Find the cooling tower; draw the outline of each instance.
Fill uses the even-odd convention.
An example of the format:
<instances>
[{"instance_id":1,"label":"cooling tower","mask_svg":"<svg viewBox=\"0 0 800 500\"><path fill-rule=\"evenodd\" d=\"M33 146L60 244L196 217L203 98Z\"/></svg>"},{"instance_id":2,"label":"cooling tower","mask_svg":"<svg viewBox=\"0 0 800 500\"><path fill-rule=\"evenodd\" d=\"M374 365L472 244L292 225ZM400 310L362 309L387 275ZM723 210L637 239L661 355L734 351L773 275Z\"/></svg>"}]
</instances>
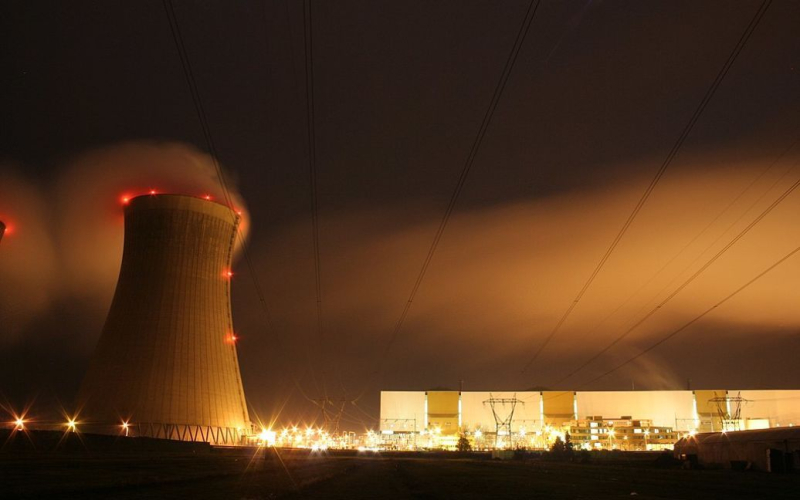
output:
<instances>
[{"instance_id":1,"label":"cooling tower","mask_svg":"<svg viewBox=\"0 0 800 500\"><path fill-rule=\"evenodd\" d=\"M134 435L220 444L237 444L250 432L250 424L240 375L231 314L229 273L239 218L231 209L211 201L181 195L147 195L131 199L125 209L125 238L119 280L108 316L78 395L79 418L87 432Z\"/></svg>"}]
</instances>

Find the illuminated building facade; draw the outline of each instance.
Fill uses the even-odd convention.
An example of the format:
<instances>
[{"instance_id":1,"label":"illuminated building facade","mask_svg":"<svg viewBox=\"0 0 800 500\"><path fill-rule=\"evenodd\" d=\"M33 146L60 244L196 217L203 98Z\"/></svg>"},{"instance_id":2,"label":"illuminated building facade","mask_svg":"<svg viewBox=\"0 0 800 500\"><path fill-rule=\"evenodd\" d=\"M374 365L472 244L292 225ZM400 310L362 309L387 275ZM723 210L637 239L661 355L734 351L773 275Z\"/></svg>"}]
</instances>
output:
<instances>
[{"instance_id":1,"label":"illuminated building facade","mask_svg":"<svg viewBox=\"0 0 800 500\"><path fill-rule=\"evenodd\" d=\"M573 446L577 449L619 449L628 451L641 450L656 450L671 449L681 436L671 427L654 425L651 420L635 420L628 416L623 416L619 418L606 418L598 416L569 422L568 430Z\"/></svg>"},{"instance_id":2,"label":"illuminated building facade","mask_svg":"<svg viewBox=\"0 0 800 500\"><path fill-rule=\"evenodd\" d=\"M78 418L84 431L227 444L241 444L251 427L240 375L230 305L230 269L240 217L234 211L218 203L181 195L145 195L128 200L125 209L125 240L119 280L109 314L78 395Z\"/></svg>"},{"instance_id":3,"label":"illuminated building facade","mask_svg":"<svg viewBox=\"0 0 800 500\"><path fill-rule=\"evenodd\" d=\"M408 391L382 391L381 396L381 412L380 429L387 443L415 443L418 448L452 448L463 433L476 448L514 447L540 449L549 448L556 438L564 439L567 431L576 447L595 449L655 450L669 448L682 436L709 431L729 431L800 425L800 391L784 390L698 390L694 391L532 391L510 392Z\"/></svg>"}]
</instances>

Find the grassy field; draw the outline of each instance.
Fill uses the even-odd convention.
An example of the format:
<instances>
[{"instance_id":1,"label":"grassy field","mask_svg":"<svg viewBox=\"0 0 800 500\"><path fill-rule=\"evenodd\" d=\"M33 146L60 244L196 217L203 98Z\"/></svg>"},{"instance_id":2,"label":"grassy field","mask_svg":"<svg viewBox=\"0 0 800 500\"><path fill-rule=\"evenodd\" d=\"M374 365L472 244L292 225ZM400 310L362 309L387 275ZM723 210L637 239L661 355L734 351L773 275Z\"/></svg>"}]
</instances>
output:
<instances>
[{"instance_id":1,"label":"grassy field","mask_svg":"<svg viewBox=\"0 0 800 500\"><path fill-rule=\"evenodd\" d=\"M0 453L0 498L182 498L241 499L297 498L388 499L539 498L569 499L646 498L671 499L800 499L800 476L718 470L688 470L657 463L654 456L615 455L613 460L598 459L586 464L550 462L539 458L494 462L483 455L464 457L444 454L316 453L301 450L289 451L199 448L187 451L93 449L79 448L58 450L4 449Z\"/></svg>"}]
</instances>

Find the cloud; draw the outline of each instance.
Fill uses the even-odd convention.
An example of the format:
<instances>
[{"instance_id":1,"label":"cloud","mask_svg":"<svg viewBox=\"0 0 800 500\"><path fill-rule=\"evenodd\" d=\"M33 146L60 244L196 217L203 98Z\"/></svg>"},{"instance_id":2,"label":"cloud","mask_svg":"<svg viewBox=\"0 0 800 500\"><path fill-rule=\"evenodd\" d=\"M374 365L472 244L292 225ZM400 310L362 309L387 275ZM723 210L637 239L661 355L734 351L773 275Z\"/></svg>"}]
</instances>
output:
<instances>
[{"instance_id":1,"label":"cloud","mask_svg":"<svg viewBox=\"0 0 800 500\"><path fill-rule=\"evenodd\" d=\"M321 220L323 336L316 334L310 223L302 219L255 244L259 274L266 287L276 326L274 335L260 335L265 330L252 313L253 301L236 298L235 324L244 332L242 363L244 369L256 359L287 356L303 367L307 352L321 377L332 380L338 372L349 390L357 393L378 367L383 366L382 388L422 388L445 384L454 387L466 376L474 389L518 389L551 384L616 338L674 290L747 225L793 181L798 172L782 164L766 170L762 163L707 166L700 163L670 173L661 184L575 311L529 373L521 370L570 304L623 223L649 179L636 174L624 186L606 185L526 202L456 211L398 338L386 360L381 355L416 278L439 221L440 207L408 206L324 214ZM590 368L564 384L580 385L599 368L608 369L705 310L800 244L795 218L800 211L800 194L794 193L684 290ZM688 346L696 335L721 336L714 318L745 325L752 331L785 332L800 326L799 257L790 259L673 341ZM637 385L654 388L683 387L686 381L655 351L620 371L617 381L636 375ZM288 376L260 368L244 376L249 387L273 386ZM282 337L288 353L276 353L275 335ZM338 391L338 382L331 382L329 390ZM243 285L233 293L247 293Z\"/></svg>"},{"instance_id":2,"label":"cloud","mask_svg":"<svg viewBox=\"0 0 800 500\"><path fill-rule=\"evenodd\" d=\"M0 218L7 226L6 234L0 244L0 342L16 338L23 333L32 318L46 309L53 299L53 278L56 273L56 255L53 237L49 229L49 211L42 191L27 181L17 173L18 167L5 164L0 167Z\"/></svg>"}]
</instances>

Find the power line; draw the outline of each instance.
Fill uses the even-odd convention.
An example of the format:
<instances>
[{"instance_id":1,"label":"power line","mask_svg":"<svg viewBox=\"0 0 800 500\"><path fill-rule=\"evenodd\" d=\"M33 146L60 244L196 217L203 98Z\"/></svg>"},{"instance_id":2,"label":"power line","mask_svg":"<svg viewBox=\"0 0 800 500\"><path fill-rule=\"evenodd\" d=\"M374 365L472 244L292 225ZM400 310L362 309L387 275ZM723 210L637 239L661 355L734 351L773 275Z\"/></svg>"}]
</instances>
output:
<instances>
[{"instance_id":1,"label":"power line","mask_svg":"<svg viewBox=\"0 0 800 500\"><path fill-rule=\"evenodd\" d=\"M538 358L542 352L559 331L589 288L608 260L652 193L667 169L677 155L681 147L733 64L759 23L770 4L772 0L764 0L738 41L736 45L709 88L677 140L674 144L652 180L628 217L620 230L585 283L547 337L523 368L521 373L525 373Z\"/></svg>"},{"instance_id":2,"label":"power line","mask_svg":"<svg viewBox=\"0 0 800 500\"><path fill-rule=\"evenodd\" d=\"M727 212L760 180L792 150L800 141L800 135L786 148L765 168L757 175L699 232L675 254L657 271L644 283L611 312L596 324L586 335L591 335L642 291L659 275L705 233ZM791 166L762 194L724 231L666 285L654 295L654 299L658 297L689 269L709 250L759 202L795 167ZM633 316L637 318L651 301L647 301ZM567 379L569 375L555 382L557 384Z\"/></svg>"},{"instance_id":3,"label":"power line","mask_svg":"<svg viewBox=\"0 0 800 500\"><path fill-rule=\"evenodd\" d=\"M315 271L315 283L317 326L318 333L321 340L323 336L322 324L321 287L321 270L318 213L318 201L316 155L315 124L314 89L313 42L313 31L311 7L311 0L303 0L304 23L305 64L306 74L307 131L309 170L309 181L311 200L313 248Z\"/></svg>"},{"instance_id":4,"label":"power line","mask_svg":"<svg viewBox=\"0 0 800 500\"><path fill-rule=\"evenodd\" d=\"M596 377L578 386L583 387L592 383L620 369L664 343L701 319L735 296L788 259L800 251L800 246L799 246L780 259L733 292L707 309L702 313L683 325L677 329L671 332L637 354L631 357L624 362Z\"/></svg>"},{"instance_id":5,"label":"power line","mask_svg":"<svg viewBox=\"0 0 800 500\"><path fill-rule=\"evenodd\" d=\"M800 185L800 179L799 179L784 191L781 195L738 234L669 295L653 308L648 313L619 336L613 341L575 369L557 382L557 384L569 378L577 373L597 359L626 337L676 296L706 270L743 237L776 207Z\"/></svg>"},{"instance_id":6,"label":"power line","mask_svg":"<svg viewBox=\"0 0 800 500\"><path fill-rule=\"evenodd\" d=\"M172 0L161 0L168 19L173 40L178 51L184 77L188 85L196 113L201 126L204 139L221 187L225 201L229 207L233 207L232 199L219 161L216 147L210 129L207 116L203 106L201 97L184 42ZM250 252L247 240L241 232L242 227L238 226L236 235L240 243L247 267L260 305L267 331L273 333L279 348L285 351L283 340L275 333L271 315L263 290L257 276ZM295 385L299 384L295 378Z\"/></svg>"},{"instance_id":7,"label":"power line","mask_svg":"<svg viewBox=\"0 0 800 500\"><path fill-rule=\"evenodd\" d=\"M500 99L513 69L519 53L540 4L539 0L531 0L526 11L525 17L519 29L512 49L508 56L499 81L495 89L489 105L480 125L479 130L472 144L468 155L446 209L411 291L399 318L396 322L389 340L379 360L379 365L383 366L381 362L388 354L398 336L439 244L479 150Z\"/></svg>"}]
</instances>

